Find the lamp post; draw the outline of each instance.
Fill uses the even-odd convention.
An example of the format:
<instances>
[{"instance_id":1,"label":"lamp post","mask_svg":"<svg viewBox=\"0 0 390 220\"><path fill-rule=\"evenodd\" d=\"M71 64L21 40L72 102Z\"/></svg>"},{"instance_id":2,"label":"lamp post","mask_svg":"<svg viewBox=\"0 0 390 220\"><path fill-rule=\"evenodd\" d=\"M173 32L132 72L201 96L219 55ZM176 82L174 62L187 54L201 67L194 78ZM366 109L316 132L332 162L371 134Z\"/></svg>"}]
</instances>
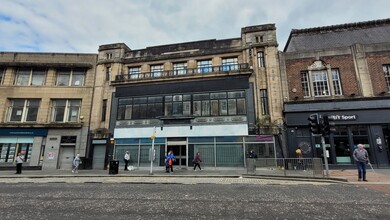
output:
<instances>
[{"instance_id":1,"label":"lamp post","mask_svg":"<svg viewBox=\"0 0 390 220\"><path fill-rule=\"evenodd\" d=\"M151 137L150 137L152 140L152 147L150 153L150 157L149 155L151 163L150 168L150 175L153 175L153 169L154 153L154 146L156 134L156 127L153 128L153 133Z\"/></svg>"}]
</instances>

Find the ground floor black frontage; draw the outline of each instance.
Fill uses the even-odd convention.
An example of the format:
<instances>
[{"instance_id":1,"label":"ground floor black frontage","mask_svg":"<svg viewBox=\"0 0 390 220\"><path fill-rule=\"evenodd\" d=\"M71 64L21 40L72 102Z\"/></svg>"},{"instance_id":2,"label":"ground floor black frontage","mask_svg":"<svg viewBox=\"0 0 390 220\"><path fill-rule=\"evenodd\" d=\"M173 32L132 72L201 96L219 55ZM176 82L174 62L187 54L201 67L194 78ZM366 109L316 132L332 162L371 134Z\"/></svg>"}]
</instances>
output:
<instances>
[{"instance_id":1,"label":"ground floor black frontage","mask_svg":"<svg viewBox=\"0 0 390 220\"><path fill-rule=\"evenodd\" d=\"M335 124L336 132L330 134L325 136L326 155L330 165L355 165L352 154L358 144L363 144L368 151L371 163L376 165L376 167L390 167L390 154L389 150L390 138L390 100L380 99L371 100L363 99L354 100L326 102L315 102L285 103L285 116L287 139L287 146L289 157L295 157L295 150L300 146L305 157L319 157L323 158L323 149L321 145L321 138L313 135L309 132L308 116L317 112L320 116L327 115L332 118Z\"/></svg>"}]
</instances>

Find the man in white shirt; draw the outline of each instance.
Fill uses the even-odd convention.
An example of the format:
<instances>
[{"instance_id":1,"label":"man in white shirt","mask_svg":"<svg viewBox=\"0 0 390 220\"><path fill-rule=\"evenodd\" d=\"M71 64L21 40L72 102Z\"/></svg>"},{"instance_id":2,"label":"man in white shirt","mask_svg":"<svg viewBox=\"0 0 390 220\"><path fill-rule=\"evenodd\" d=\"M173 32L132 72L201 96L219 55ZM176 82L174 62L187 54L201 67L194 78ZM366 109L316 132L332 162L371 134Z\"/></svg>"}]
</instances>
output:
<instances>
[{"instance_id":1,"label":"man in white shirt","mask_svg":"<svg viewBox=\"0 0 390 220\"><path fill-rule=\"evenodd\" d=\"M130 159L130 155L128 151L127 150L124 156L125 167L124 168L125 171L128 171L128 166Z\"/></svg>"}]
</instances>

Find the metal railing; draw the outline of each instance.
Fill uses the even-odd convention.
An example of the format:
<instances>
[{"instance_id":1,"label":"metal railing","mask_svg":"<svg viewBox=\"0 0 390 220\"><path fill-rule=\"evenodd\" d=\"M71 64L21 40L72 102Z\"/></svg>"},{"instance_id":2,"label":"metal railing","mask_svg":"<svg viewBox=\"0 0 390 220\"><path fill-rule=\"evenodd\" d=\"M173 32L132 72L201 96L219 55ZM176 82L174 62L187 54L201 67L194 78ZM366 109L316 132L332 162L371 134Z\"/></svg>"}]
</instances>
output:
<instances>
[{"instance_id":1,"label":"metal railing","mask_svg":"<svg viewBox=\"0 0 390 220\"><path fill-rule=\"evenodd\" d=\"M247 174L261 175L276 176L293 176L316 177L324 177L324 173L323 166L321 158L260 158L247 158Z\"/></svg>"},{"instance_id":2,"label":"metal railing","mask_svg":"<svg viewBox=\"0 0 390 220\"><path fill-rule=\"evenodd\" d=\"M243 63L239 64L235 64L216 66L206 67L192 68L176 70L158 71L141 73L139 72L131 74L121 74L115 76L115 82L127 81L142 80L148 79L171 78L190 76L201 75L213 74L220 73L237 72L237 73L250 71L250 67L248 63Z\"/></svg>"}]
</instances>

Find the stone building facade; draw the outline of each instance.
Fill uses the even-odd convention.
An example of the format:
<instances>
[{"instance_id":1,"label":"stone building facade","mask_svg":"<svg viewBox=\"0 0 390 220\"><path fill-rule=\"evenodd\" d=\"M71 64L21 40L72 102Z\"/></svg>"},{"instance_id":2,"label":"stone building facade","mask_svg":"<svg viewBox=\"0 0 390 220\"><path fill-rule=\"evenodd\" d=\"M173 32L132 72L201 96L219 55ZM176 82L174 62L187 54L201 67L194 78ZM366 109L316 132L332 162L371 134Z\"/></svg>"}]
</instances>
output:
<instances>
[{"instance_id":1,"label":"stone building facade","mask_svg":"<svg viewBox=\"0 0 390 220\"><path fill-rule=\"evenodd\" d=\"M77 154L84 158L87 149L88 137L91 115L92 100L94 88L97 54L28 53L1 52L0 58L0 167L5 168L12 166L15 157L19 151L26 160L24 167L28 168L57 169L71 169L73 157Z\"/></svg>"},{"instance_id":2,"label":"stone building facade","mask_svg":"<svg viewBox=\"0 0 390 220\"><path fill-rule=\"evenodd\" d=\"M328 161L332 165L349 165L354 164L352 153L358 143L363 143L369 152L371 162L379 166L389 166L390 158L388 145L390 141L390 119L389 115L390 105L389 99L390 83L390 19L297 30L292 30L284 51L281 55L281 71L287 80L287 88L284 92L285 101L284 106L284 113L287 131L289 157L295 157L294 152L297 147L302 147L306 157L319 157L323 156L320 139L309 134L308 121L309 115L317 113L321 116L328 115L336 125L336 132L325 137Z\"/></svg>"},{"instance_id":3,"label":"stone building facade","mask_svg":"<svg viewBox=\"0 0 390 220\"><path fill-rule=\"evenodd\" d=\"M97 152L106 152L105 162L113 157L121 159L125 151L130 151L133 163L137 166L150 166L149 155L155 155L155 166L164 166L164 155L172 149L177 158L175 165L185 169L192 165L192 158L196 152L200 152L207 167L244 167L247 152L253 148L259 156L273 158L283 153L279 128L282 123L282 102L278 54L275 24L267 24L241 28L241 37L231 39L199 41L148 47L144 49L133 50L123 43L104 45L99 46L98 62L95 75L105 75L96 79L94 105L91 128L93 137L90 154L102 161ZM102 119L101 108L106 105L107 113ZM105 132L112 136L103 138L99 135ZM152 141L151 136L157 137ZM100 163L95 165L102 167Z\"/></svg>"}]
</instances>

